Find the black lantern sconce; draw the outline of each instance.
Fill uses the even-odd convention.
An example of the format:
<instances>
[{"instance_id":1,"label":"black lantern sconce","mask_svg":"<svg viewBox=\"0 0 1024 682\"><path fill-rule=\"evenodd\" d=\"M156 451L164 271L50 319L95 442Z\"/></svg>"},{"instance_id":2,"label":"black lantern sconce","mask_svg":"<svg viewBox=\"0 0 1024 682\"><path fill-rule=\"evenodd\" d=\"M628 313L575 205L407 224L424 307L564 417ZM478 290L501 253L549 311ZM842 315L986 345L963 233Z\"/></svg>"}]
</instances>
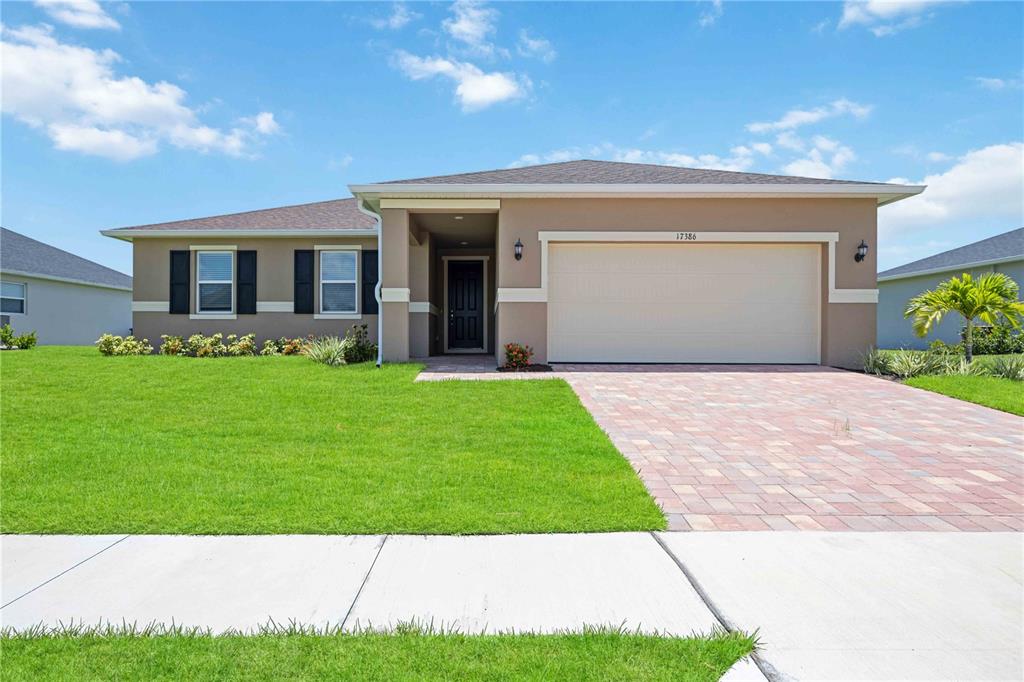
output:
<instances>
[{"instance_id":1,"label":"black lantern sconce","mask_svg":"<svg viewBox=\"0 0 1024 682\"><path fill-rule=\"evenodd\" d=\"M523 245L520 239L517 238L516 242L514 244L514 256L517 261L522 260Z\"/></svg>"},{"instance_id":2,"label":"black lantern sconce","mask_svg":"<svg viewBox=\"0 0 1024 682\"><path fill-rule=\"evenodd\" d=\"M856 251L855 258L855 262L860 262L864 260L867 254L868 250L868 246L863 239L858 246Z\"/></svg>"}]
</instances>

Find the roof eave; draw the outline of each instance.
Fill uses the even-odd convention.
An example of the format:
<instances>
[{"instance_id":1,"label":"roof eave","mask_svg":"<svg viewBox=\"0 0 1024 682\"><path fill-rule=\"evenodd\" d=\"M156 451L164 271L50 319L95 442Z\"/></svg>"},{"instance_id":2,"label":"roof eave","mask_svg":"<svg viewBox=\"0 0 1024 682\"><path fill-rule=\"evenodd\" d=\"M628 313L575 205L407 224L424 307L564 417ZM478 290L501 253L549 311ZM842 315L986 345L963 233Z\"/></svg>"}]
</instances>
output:
<instances>
[{"instance_id":1,"label":"roof eave","mask_svg":"<svg viewBox=\"0 0 1024 682\"><path fill-rule=\"evenodd\" d=\"M961 272L981 267L1005 263L1020 261L1024 261L1024 253L1011 256L965 263L961 264L944 266L888 275L881 273L877 276L876 281L880 282L911 278L947 272Z\"/></svg>"},{"instance_id":2,"label":"roof eave","mask_svg":"<svg viewBox=\"0 0 1024 682\"><path fill-rule=\"evenodd\" d=\"M402 198L427 197L462 198L485 196L496 198L581 198L592 197L615 198L832 198L875 197L880 207L921 193L926 187L921 185L837 184L800 184L778 185L743 184L574 184L563 183L543 184L479 184L475 183L441 184L392 183L382 184L348 185L353 195L372 201L383 197Z\"/></svg>"},{"instance_id":3,"label":"roof eave","mask_svg":"<svg viewBox=\"0 0 1024 682\"><path fill-rule=\"evenodd\" d=\"M0 274L4 274L60 282L106 289L132 292L132 285L123 286L74 278L63 277L49 274L5 268L1 268Z\"/></svg>"},{"instance_id":4,"label":"roof eave","mask_svg":"<svg viewBox=\"0 0 1024 682\"><path fill-rule=\"evenodd\" d=\"M348 229L344 228L318 229L160 229L138 228L118 228L100 231L101 235L130 242L135 238L141 237L156 238L176 238L194 237L198 238L221 237L247 238L262 237L274 238L279 237L377 237L377 232L375 228Z\"/></svg>"}]
</instances>

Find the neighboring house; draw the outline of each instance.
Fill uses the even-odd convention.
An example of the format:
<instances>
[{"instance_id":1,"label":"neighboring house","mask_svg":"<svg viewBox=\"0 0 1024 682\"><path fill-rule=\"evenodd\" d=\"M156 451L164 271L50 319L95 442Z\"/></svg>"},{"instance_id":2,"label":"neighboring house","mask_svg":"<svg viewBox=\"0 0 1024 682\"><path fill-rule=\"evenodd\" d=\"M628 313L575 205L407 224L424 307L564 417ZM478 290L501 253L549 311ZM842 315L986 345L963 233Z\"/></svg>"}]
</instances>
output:
<instances>
[{"instance_id":1,"label":"neighboring house","mask_svg":"<svg viewBox=\"0 0 1024 682\"><path fill-rule=\"evenodd\" d=\"M133 309L136 335L255 332L260 338L344 332L352 323L367 323L387 362L442 353L489 353L502 360L502 344L519 341L535 348L534 362L800 363L854 366L863 350L875 343L876 208L922 192L922 187L583 160L528 167L350 186L354 198L206 218L109 230L102 234L133 242L135 282ZM862 243L867 257L854 260Z\"/></svg>"},{"instance_id":2,"label":"neighboring house","mask_svg":"<svg viewBox=\"0 0 1024 682\"><path fill-rule=\"evenodd\" d=\"M941 340L949 344L959 343L962 320L958 315L948 316L924 338L914 335L910 321L903 316L908 300L928 289L933 289L941 282L966 272L975 276L988 272L1002 272L1024 287L1024 227L881 272L878 276L879 299L878 310L878 347L883 348L923 349L934 340Z\"/></svg>"},{"instance_id":3,"label":"neighboring house","mask_svg":"<svg viewBox=\"0 0 1024 682\"><path fill-rule=\"evenodd\" d=\"M62 345L91 345L103 333L128 334L132 323L131 310L132 277L4 228L0 232L0 317L20 333L36 331L39 344Z\"/></svg>"}]
</instances>

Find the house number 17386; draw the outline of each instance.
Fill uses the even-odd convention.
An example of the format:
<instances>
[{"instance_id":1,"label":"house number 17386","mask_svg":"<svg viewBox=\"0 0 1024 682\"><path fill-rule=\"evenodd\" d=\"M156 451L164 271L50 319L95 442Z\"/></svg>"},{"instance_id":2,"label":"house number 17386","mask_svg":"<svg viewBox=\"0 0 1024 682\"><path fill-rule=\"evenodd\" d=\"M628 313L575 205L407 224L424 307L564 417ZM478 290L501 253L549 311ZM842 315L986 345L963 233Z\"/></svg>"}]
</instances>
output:
<instances>
[{"instance_id":1,"label":"house number 17386","mask_svg":"<svg viewBox=\"0 0 1024 682\"><path fill-rule=\"evenodd\" d=\"M680 241L696 241L697 237L696 233L692 232L676 232L676 239Z\"/></svg>"}]
</instances>

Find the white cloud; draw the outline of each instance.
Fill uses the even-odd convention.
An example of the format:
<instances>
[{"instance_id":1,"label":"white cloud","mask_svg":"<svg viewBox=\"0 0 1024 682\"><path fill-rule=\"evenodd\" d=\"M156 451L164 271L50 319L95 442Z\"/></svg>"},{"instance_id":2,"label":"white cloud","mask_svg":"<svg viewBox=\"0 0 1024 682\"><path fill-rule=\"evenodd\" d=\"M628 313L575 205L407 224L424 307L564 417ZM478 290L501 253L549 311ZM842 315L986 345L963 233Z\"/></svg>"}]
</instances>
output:
<instances>
[{"instance_id":1,"label":"white cloud","mask_svg":"<svg viewBox=\"0 0 1024 682\"><path fill-rule=\"evenodd\" d=\"M783 166L783 172L792 175L816 178L831 178L846 167L850 162L857 159L852 149L833 139L820 135L813 137L806 155Z\"/></svg>"},{"instance_id":2,"label":"white cloud","mask_svg":"<svg viewBox=\"0 0 1024 682\"><path fill-rule=\"evenodd\" d=\"M936 163L939 162L944 162L952 159L953 157L945 153L941 152L934 151L932 152L928 152L924 157L930 162Z\"/></svg>"},{"instance_id":3,"label":"white cloud","mask_svg":"<svg viewBox=\"0 0 1024 682\"><path fill-rule=\"evenodd\" d=\"M877 37L891 36L903 30L920 25L925 18L928 11L935 6L949 2L948 0L847 0L843 5L843 11L838 26L840 30L857 25L864 26Z\"/></svg>"},{"instance_id":4,"label":"white cloud","mask_svg":"<svg viewBox=\"0 0 1024 682\"><path fill-rule=\"evenodd\" d=\"M485 72L473 64L439 57L420 57L401 50L395 52L393 60L394 65L412 80L422 80L438 76L449 79L456 84L455 95L464 111L475 111L483 109L500 102L522 98L529 92L532 84L527 77L507 72Z\"/></svg>"},{"instance_id":5,"label":"white cloud","mask_svg":"<svg viewBox=\"0 0 1024 682\"><path fill-rule=\"evenodd\" d=\"M115 75L114 67L122 60L117 53L109 49L100 51L59 42L47 25L15 28L0 27L0 75L4 87L2 110L20 121L46 132L57 148L125 161L155 153L163 141L182 148L240 156L248 155L257 139L280 129L271 113L263 112L249 119L243 119L230 129L213 128L199 123L196 111L185 105L186 92L176 85L163 81L151 84L137 77Z\"/></svg>"},{"instance_id":6,"label":"white cloud","mask_svg":"<svg viewBox=\"0 0 1024 682\"><path fill-rule=\"evenodd\" d=\"M122 27L117 21L108 15L97 0L35 0L34 4L42 9L53 19L76 28L91 29L109 29L118 30Z\"/></svg>"},{"instance_id":7,"label":"white cloud","mask_svg":"<svg viewBox=\"0 0 1024 682\"><path fill-rule=\"evenodd\" d=\"M722 0L711 0L711 5L702 11L698 19L698 25L703 28L712 27L723 14L723 4Z\"/></svg>"},{"instance_id":8,"label":"white cloud","mask_svg":"<svg viewBox=\"0 0 1024 682\"><path fill-rule=\"evenodd\" d=\"M926 176L921 181L909 182L904 179L894 179L890 182L929 185L924 193L884 208L879 213L879 229L889 232L935 225L943 221L994 218L1004 219L1009 226L1024 224L1024 142L993 145L968 152L945 172Z\"/></svg>"},{"instance_id":9,"label":"white cloud","mask_svg":"<svg viewBox=\"0 0 1024 682\"><path fill-rule=\"evenodd\" d=\"M750 147L759 153L763 155L769 155L772 153L773 149L772 145L768 143L760 142L755 143L751 143Z\"/></svg>"},{"instance_id":10,"label":"white cloud","mask_svg":"<svg viewBox=\"0 0 1024 682\"><path fill-rule=\"evenodd\" d=\"M519 41L517 45L517 51L521 56L538 58L547 63L552 62L557 56L557 52L548 40L539 36L535 37L530 35L526 28L519 31Z\"/></svg>"},{"instance_id":11,"label":"white cloud","mask_svg":"<svg viewBox=\"0 0 1024 682\"><path fill-rule=\"evenodd\" d=\"M844 98L833 101L827 105L808 110L795 109L788 111L778 120L765 122L755 122L747 125L746 129L753 133L762 133L778 131L794 130L799 127L816 123L827 119L845 115L851 115L857 118L865 117L871 112L872 106L859 104Z\"/></svg>"},{"instance_id":12,"label":"white cloud","mask_svg":"<svg viewBox=\"0 0 1024 682\"><path fill-rule=\"evenodd\" d=\"M451 5L451 10L454 16L443 21L442 28L453 39L460 42L473 53L488 56L494 53L495 49L490 41L491 37L496 31L496 24L499 14L497 10L487 7L478 0L457 0Z\"/></svg>"},{"instance_id":13,"label":"white cloud","mask_svg":"<svg viewBox=\"0 0 1024 682\"><path fill-rule=\"evenodd\" d=\"M413 21L423 16L409 9L406 3L402 2L397 2L392 5L392 12L388 17L370 19L369 22L373 27L382 30L400 30Z\"/></svg>"},{"instance_id":14,"label":"white cloud","mask_svg":"<svg viewBox=\"0 0 1024 682\"><path fill-rule=\"evenodd\" d=\"M334 171L340 171L349 167L354 160L354 157L350 154L346 154L339 158L331 158L328 162L328 169Z\"/></svg>"},{"instance_id":15,"label":"white cloud","mask_svg":"<svg viewBox=\"0 0 1024 682\"><path fill-rule=\"evenodd\" d=\"M1010 89L1020 89L1022 85L1021 79L1008 79L984 77L975 77L974 80L980 87L994 91L998 91Z\"/></svg>"}]
</instances>

